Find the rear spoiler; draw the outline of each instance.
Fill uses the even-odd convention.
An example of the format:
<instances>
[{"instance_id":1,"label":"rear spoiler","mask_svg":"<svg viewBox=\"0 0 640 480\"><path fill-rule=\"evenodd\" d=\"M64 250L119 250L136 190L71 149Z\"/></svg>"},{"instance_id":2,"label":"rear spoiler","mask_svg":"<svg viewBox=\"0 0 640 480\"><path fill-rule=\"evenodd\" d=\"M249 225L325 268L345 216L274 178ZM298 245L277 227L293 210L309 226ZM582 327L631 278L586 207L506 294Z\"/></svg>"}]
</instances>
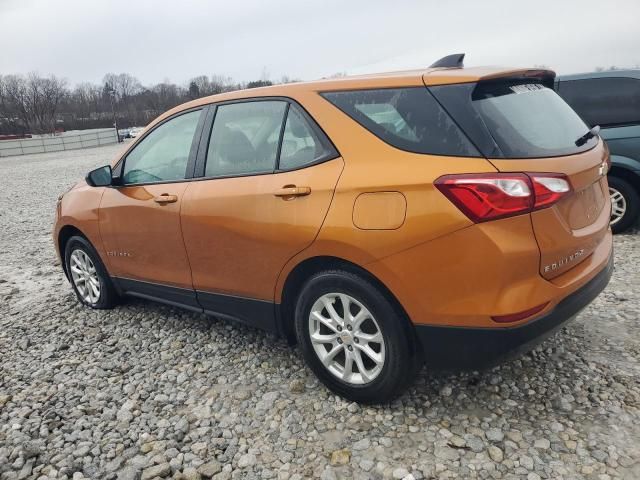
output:
<instances>
[{"instance_id":1,"label":"rear spoiler","mask_svg":"<svg viewBox=\"0 0 640 480\"><path fill-rule=\"evenodd\" d=\"M545 69L525 69L519 70L501 72L484 76L478 79L478 83L492 82L508 80L509 81L518 81L537 80L546 86L552 89L554 88L554 83L556 75L554 71Z\"/></svg>"},{"instance_id":2,"label":"rear spoiler","mask_svg":"<svg viewBox=\"0 0 640 480\"><path fill-rule=\"evenodd\" d=\"M498 71L482 75L476 80L480 82L506 78L520 80L537 79L547 86L553 88L554 80L556 75L553 71L545 69L524 69L520 70L516 70ZM441 58L427 68L450 68L463 69L465 53L451 54Z\"/></svg>"},{"instance_id":3,"label":"rear spoiler","mask_svg":"<svg viewBox=\"0 0 640 480\"><path fill-rule=\"evenodd\" d=\"M538 81L553 89L556 74L553 70L543 69L513 68L489 67L479 67L463 68L462 63L463 54L457 54L453 56L445 57L432 65L440 65L440 67L429 68L423 75L423 82L427 87L439 85L473 83L507 80L511 80ZM447 65L443 69L442 65ZM454 62L457 67L454 67Z\"/></svg>"}]
</instances>

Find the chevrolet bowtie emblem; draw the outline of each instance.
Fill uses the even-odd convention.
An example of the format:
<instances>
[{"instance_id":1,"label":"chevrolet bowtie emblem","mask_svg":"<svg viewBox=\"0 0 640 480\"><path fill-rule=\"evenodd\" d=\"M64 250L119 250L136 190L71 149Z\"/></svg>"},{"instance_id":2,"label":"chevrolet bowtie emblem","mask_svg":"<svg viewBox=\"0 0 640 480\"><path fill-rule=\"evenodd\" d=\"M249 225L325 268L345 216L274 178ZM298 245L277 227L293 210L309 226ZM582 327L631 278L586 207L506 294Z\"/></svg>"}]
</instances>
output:
<instances>
[{"instance_id":1,"label":"chevrolet bowtie emblem","mask_svg":"<svg viewBox=\"0 0 640 480\"><path fill-rule=\"evenodd\" d=\"M599 172L598 170L599 176L603 176L606 174L607 170L607 162L605 161L603 161L599 168Z\"/></svg>"}]
</instances>

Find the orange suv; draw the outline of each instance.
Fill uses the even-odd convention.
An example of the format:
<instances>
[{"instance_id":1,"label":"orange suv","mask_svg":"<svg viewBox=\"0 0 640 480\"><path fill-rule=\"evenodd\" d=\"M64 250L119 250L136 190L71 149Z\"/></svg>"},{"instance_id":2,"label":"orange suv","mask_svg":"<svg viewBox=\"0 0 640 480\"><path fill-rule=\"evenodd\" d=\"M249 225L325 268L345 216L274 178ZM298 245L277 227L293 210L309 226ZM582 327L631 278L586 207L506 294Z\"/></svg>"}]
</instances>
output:
<instances>
[{"instance_id":1,"label":"orange suv","mask_svg":"<svg viewBox=\"0 0 640 480\"><path fill-rule=\"evenodd\" d=\"M160 115L113 164L95 170L58 200L54 240L66 274L81 303L93 308L110 308L122 295L133 295L256 326L297 343L309 367L334 392L360 402L385 402L409 385L422 363L458 368L490 363L530 346L571 319L606 286L613 270L607 173L609 157L604 143L553 90L554 73L546 70L462 68L462 55L447 57L425 70L298 83L222 94L192 101Z\"/></svg>"}]
</instances>

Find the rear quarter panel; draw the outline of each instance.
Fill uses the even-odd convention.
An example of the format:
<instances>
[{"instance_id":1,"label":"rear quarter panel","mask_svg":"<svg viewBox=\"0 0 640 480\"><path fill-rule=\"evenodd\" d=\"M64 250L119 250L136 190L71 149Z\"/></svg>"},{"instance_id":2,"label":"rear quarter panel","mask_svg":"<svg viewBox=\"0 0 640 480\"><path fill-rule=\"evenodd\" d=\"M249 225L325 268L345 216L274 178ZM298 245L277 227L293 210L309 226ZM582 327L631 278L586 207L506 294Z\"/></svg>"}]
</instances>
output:
<instances>
[{"instance_id":1,"label":"rear quarter panel","mask_svg":"<svg viewBox=\"0 0 640 480\"><path fill-rule=\"evenodd\" d=\"M483 158L436 156L406 152L388 145L354 121L315 92L296 92L295 99L303 105L335 144L345 162L345 167L338 183L330 209L315 242L288 262L281 273L276 289L276 301L280 301L283 284L291 270L305 259L318 256L331 256L341 258L365 267L372 262L471 225L471 221L433 186L434 180L444 174L472 172L495 172L495 168ZM360 195L374 192L399 192L406 200L406 213L403 223L388 229L359 229L354 223L354 206ZM363 213L370 218L363 220L361 211L357 217L359 224L375 224L377 212L372 210Z\"/></svg>"}]
</instances>

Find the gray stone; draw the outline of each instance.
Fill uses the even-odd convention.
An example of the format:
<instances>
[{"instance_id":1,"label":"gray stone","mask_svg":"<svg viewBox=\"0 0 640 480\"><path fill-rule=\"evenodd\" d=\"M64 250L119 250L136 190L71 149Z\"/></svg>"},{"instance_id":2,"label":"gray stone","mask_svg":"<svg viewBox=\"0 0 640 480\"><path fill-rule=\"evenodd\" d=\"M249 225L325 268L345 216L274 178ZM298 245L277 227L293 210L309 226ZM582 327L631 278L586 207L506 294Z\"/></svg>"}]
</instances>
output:
<instances>
[{"instance_id":1,"label":"gray stone","mask_svg":"<svg viewBox=\"0 0 640 480\"><path fill-rule=\"evenodd\" d=\"M244 468L249 467L255 465L255 464L257 460L255 455L248 453L241 456L238 462L238 467L240 468Z\"/></svg>"},{"instance_id":2,"label":"gray stone","mask_svg":"<svg viewBox=\"0 0 640 480\"><path fill-rule=\"evenodd\" d=\"M105 466L105 471L110 473L112 472L116 472L121 466L124 461L124 457L117 457L112 460L106 463Z\"/></svg>"},{"instance_id":3,"label":"gray stone","mask_svg":"<svg viewBox=\"0 0 640 480\"><path fill-rule=\"evenodd\" d=\"M495 462L499 463L503 461L504 457L503 451L498 447L494 445L490 445L487 450L490 458Z\"/></svg>"},{"instance_id":4,"label":"gray stone","mask_svg":"<svg viewBox=\"0 0 640 480\"><path fill-rule=\"evenodd\" d=\"M434 455L435 455L437 459L447 461L454 461L459 459L460 455L458 450L448 447L440 447L436 446L434 451Z\"/></svg>"},{"instance_id":5,"label":"gray stone","mask_svg":"<svg viewBox=\"0 0 640 480\"><path fill-rule=\"evenodd\" d=\"M485 434L488 440L492 442L501 442L504 438L504 433L499 429L495 428L491 428L485 432Z\"/></svg>"},{"instance_id":6,"label":"gray stone","mask_svg":"<svg viewBox=\"0 0 640 480\"><path fill-rule=\"evenodd\" d=\"M402 480L403 479L407 476L409 475L409 471L407 469L403 468L397 468L393 470L392 474L394 479L398 480Z\"/></svg>"},{"instance_id":7,"label":"gray stone","mask_svg":"<svg viewBox=\"0 0 640 480\"><path fill-rule=\"evenodd\" d=\"M444 397L448 397L452 395L452 387L448 385L445 385L440 391L440 395Z\"/></svg>"},{"instance_id":8,"label":"gray stone","mask_svg":"<svg viewBox=\"0 0 640 480\"><path fill-rule=\"evenodd\" d=\"M164 463L147 468L142 471L141 480L150 480L156 477L165 477L171 474L171 468L169 463Z\"/></svg>"},{"instance_id":9,"label":"gray stone","mask_svg":"<svg viewBox=\"0 0 640 480\"><path fill-rule=\"evenodd\" d=\"M520 464L524 467L529 470L532 470L534 467L534 463L532 458L526 455L524 455L519 458Z\"/></svg>"},{"instance_id":10,"label":"gray stone","mask_svg":"<svg viewBox=\"0 0 640 480\"><path fill-rule=\"evenodd\" d=\"M364 450L365 450L369 448L371 444L370 440L368 438L364 438L352 444L352 449L357 451Z\"/></svg>"},{"instance_id":11,"label":"gray stone","mask_svg":"<svg viewBox=\"0 0 640 480\"><path fill-rule=\"evenodd\" d=\"M216 461L210 461L198 467L198 471L204 478L210 478L221 471L222 471L222 467L220 463Z\"/></svg>"},{"instance_id":12,"label":"gray stone","mask_svg":"<svg viewBox=\"0 0 640 480\"><path fill-rule=\"evenodd\" d=\"M482 439L474 435L466 435L465 440L467 445L473 452L477 453L482 452L485 448L484 441L483 443Z\"/></svg>"},{"instance_id":13,"label":"gray stone","mask_svg":"<svg viewBox=\"0 0 640 480\"><path fill-rule=\"evenodd\" d=\"M303 393L305 389L305 385L303 381L300 379L295 379L290 382L289 387L290 392L295 393Z\"/></svg>"},{"instance_id":14,"label":"gray stone","mask_svg":"<svg viewBox=\"0 0 640 480\"><path fill-rule=\"evenodd\" d=\"M140 469L132 466L127 466L119 471L117 477L118 480L138 480L140 477Z\"/></svg>"},{"instance_id":15,"label":"gray stone","mask_svg":"<svg viewBox=\"0 0 640 480\"><path fill-rule=\"evenodd\" d=\"M201 480L201 475L196 468L190 467L188 467L184 469L183 474L183 480Z\"/></svg>"},{"instance_id":16,"label":"gray stone","mask_svg":"<svg viewBox=\"0 0 640 480\"><path fill-rule=\"evenodd\" d=\"M373 461L366 459L364 459L360 461L359 466L363 471L368 472L372 469L374 465Z\"/></svg>"},{"instance_id":17,"label":"gray stone","mask_svg":"<svg viewBox=\"0 0 640 480\"><path fill-rule=\"evenodd\" d=\"M534 443L534 447L538 449L546 450L550 448L550 441L547 439L537 439Z\"/></svg>"}]
</instances>

